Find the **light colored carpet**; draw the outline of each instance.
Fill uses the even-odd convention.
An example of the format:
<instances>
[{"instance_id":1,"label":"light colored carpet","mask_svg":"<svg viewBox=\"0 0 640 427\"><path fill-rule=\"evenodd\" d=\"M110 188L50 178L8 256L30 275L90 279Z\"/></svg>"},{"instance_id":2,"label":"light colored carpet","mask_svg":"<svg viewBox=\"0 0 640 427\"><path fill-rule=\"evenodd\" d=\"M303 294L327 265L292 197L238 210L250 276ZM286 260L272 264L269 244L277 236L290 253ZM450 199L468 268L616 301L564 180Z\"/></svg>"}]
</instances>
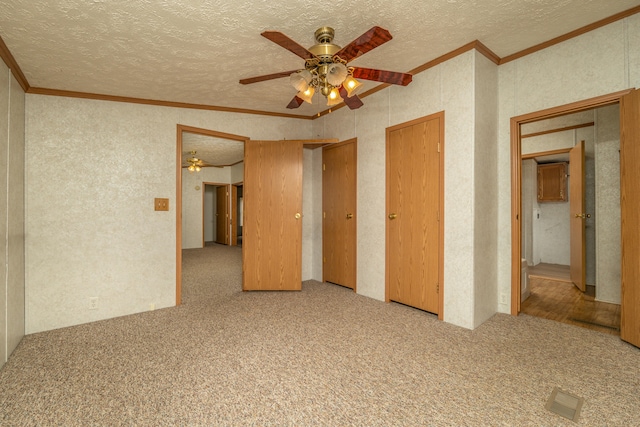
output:
<instances>
[{"instance_id":1,"label":"light colored carpet","mask_svg":"<svg viewBox=\"0 0 640 427\"><path fill-rule=\"evenodd\" d=\"M26 336L0 373L0 426L117 426L216 426L220 425L353 426L576 426L573 422L548 412L544 405L555 386L584 399L578 426L640 426L640 350L620 341L617 337L533 317L496 315L473 332L438 321L435 316L397 304L389 304L354 294L350 289L311 281L304 283L302 292L241 293L240 249L214 246L184 252L184 306Z\"/></svg>"}]
</instances>

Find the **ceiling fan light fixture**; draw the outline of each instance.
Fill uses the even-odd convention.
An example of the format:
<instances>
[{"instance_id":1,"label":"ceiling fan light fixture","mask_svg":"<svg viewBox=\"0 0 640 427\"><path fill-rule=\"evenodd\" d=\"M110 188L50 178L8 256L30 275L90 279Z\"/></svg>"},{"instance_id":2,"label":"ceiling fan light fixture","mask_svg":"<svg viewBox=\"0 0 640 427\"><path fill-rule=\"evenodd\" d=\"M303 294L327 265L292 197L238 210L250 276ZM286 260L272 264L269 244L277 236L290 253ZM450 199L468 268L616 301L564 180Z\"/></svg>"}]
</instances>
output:
<instances>
[{"instance_id":1,"label":"ceiling fan light fixture","mask_svg":"<svg viewBox=\"0 0 640 427\"><path fill-rule=\"evenodd\" d=\"M306 102L312 104L312 101L315 90L313 86L308 86L307 89L298 93L297 96Z\"/></svg>"},{"instance_id":2,"label":"ceiling fan light fixture","mask_svg":"<svg viewBox=\"0 0 640 427\"><path fill-rule=\"evenodd\" d=\"M340 86L348 75L348 70L346 66L340 62L336 62L331 64L327 66L326 80L330 85L335 87Z\"/></svg>"},{"instance_id":3,"label":"ceiling fan light fixture","mask_svg":"<svg viewBox=\"0 0 640 427\"><path fill-rule=\"evenodd\" d=\"M300 92L304 92L309 86L312 80L312 76L311 72L305 69L298 72L292 73L290 76L290 83L296 90Z\"/></svg>"},{"instance_id":4,"label":"ceiling fan light fixture","mask_svg":"<svg viewBox=\"0 0 640 427\"><path fill-rule=\"evenodd\" d=\"M191 151L190 153L192 157L186 159L186 161L189 165L186 169L190 172L198 172L201 170L200 163L199 165L200 161L201 160L196 157L195 158L196 151Z\"/></svg>"},{"instance_id":5,"label":"ceiling fan light fixture","mask_svg":"<svg viewBox=\"0 0 640 427\"><path fill-rule=\"evenodd\" d=\"M362 84L351 75L348 75L344 81L343 86L347 92L347 96L350 97L356 94L359 90Z\"/></svg>"},{"instance_id":6,"label":"ceiling fan light fixture","mask_svg":"<svg viewBox=\"0 0 640 427\"><path fill-rule=\"evenodd\" d=\"M331 106L336 105L344 101L342 97L341 97L337 88L333 88L327 97L327 106Z\"/></svg>"},{"instance_id":7,"label":"ceiling fan light fixture","mask_svg":"<svg viewBox=\"0 0 640 427\"><path fill-rule=\"evenodd\" d=\"M304 93L310 88L327 98L327 102L329 106L346 101L350 109L357 109L363 105L362 101L356 96L356 92L361 84L353 76L356 71L360 79L377 81L382 83L406 86L412 81L412 74L373 69L357 68L348 66L351 61L392 39L390 32L378 26L373 27L342 48L332 42L336 31L330 27L321 27L314 34L317 43L308 49L305 48L281 32L275 31L263 31L261 35L305 60L305 64L303 69L260 76L240 80L241 84L255 83L278 78L289 76L291 85L295 88L298 94L288 103L287 108L292 109L300 107L304 101L311 103L310 96ZM334 93L330 99L330 94L334 88L339 89L342 95Z\"/></svg>"}]
</instances>

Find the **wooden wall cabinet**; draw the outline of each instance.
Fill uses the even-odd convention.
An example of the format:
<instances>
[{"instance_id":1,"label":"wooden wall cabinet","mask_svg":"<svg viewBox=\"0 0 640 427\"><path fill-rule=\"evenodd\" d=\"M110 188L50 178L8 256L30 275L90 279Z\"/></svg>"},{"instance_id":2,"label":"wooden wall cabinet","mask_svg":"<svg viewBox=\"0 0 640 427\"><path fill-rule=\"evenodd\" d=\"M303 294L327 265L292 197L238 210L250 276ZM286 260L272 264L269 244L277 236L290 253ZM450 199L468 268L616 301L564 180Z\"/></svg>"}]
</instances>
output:
<instances>
[{"instance_id":1,"label":"wooden wall cabinet","mask_svg":"<svg viewBox=\"0 0 640 427\"><path fill-rule=\"evenodd\" d=\"M567 201L567 162L558 162L560 163L539 164L537 167L538 176L537 183L538 187L537 198L538 202L552 202Z\"/></svg>"}]
</instances>

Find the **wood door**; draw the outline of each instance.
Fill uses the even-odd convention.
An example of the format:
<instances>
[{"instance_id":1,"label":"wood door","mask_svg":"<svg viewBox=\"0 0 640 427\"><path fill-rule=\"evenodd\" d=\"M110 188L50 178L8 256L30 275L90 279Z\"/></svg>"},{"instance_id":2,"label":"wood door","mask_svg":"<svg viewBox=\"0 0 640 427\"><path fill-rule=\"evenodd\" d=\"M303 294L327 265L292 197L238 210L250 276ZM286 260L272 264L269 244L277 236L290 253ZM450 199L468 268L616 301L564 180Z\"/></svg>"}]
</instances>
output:
<instances>
[{"instance_id":1,"label":"wood door","mask_svg":"<svg viewBox=\"0 0 640 427\"><path fill-rule=\"evenodd\" d=\"M302 141L246 141L245 149L244 185L243 189L244 205L243 252L243 290L301 290L302 192Z\"/></svg>"},{"instance_id":2,"label":"wood door","mask_svg":"<svg viewBox=\"0 0 640 427\"><path fill-rule=\"evenodd\" d=\"M440 149L443 142L443 112L417 121L387 129L387 246L386 250L387 268L387 300L398 302L431 312L441 314L440 284L442 276L442 231L440 222L442 186Z\"/></svg>"},{"instance_id":3,"label":"wood door","mask_svg":"<svg viewBox=\"0 0 640 427\"><path fill-rule=\"evenodd\" d=\"M238 215L238 211L237 207L238 203L237 190L237 185L231 185L231 218L230 220L231 240L230 244L233 246L237 246Z\"/></svg>"},{"instance_id":4,"label":"wood door","mask_svg":"<svg viewBox=\"0 0 640 427\"><path fill-rule=\"evenodd\" d=\"M229 243L229 229L228 225L229 211L229 201L228 186L218 186L216 189L216 243L228 245Z\"/></svg>"},{"instance_id":5,"label":"wood door","mask_svg":"<svg viewBox=\"0 0 640 427\"><path fill-rule=\"evenodd\" d=\"M585 161L584 154L584 141L581 141L570 150L569 172L570 180L569 202L570 204L570 277L575 286L583 292L586 290L585 278L586 244L585 224L587 216L585 212L585 201L584 190L585 182L584 165Z\"/></svg>"},{"instance_id":6,"label":"wood door","mask_svg":"<svg viewBox=\"0 0 640 427\"><path fill-rule=\"evenodd\" d=\"M322 148L323 150L323 281L337 284L356 290L356 139Z\"/></svg>"},{"instance_id":7,"label":"wood door","mask_svg":"<svg viewBox=\"0 0 640 427\"><path fill-rule=\"evenodd\" d=\"M620 109L621 119L620 135L621 198L621 249L622 253L621 268L621 339L640 348L640 179L640 171L638 165L640 165L640 90L636 90L621 98Z\"/></svg>"}]
</instances>

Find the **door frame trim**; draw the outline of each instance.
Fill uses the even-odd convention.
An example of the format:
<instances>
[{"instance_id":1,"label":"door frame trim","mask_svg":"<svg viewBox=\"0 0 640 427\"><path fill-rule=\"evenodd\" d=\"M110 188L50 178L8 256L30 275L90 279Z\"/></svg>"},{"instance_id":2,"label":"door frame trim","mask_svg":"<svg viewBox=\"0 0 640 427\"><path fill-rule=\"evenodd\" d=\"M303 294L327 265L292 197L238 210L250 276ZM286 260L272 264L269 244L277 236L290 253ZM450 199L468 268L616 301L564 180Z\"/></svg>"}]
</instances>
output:
<instances>
[{"instance_id":1,"label":"door frame trim","mask_svg":"<svg viewBox=\"0 0 640 427\"><path fill-rule=\"evenodd\" d=\"M389 159L389 144L390 132L438 118L440 126L440 133L439 144L440 148L439 165L439 240L439 244L438 251L439 255L438 278L439 283L438 302L438 320L444 320L444 250L445 228L444 226L445 200L445 116L445 110L386 128L385 137L385 162L386 166L385 179L385 290L385 301L390 303L389 292L389 251L388 247L389 237L389 228L387 218L389 211L389 207L388 203L389 197L389 180L390 180L388 163Z\"/></svg>"},{"instance_id":2,"label":"door frame trim","mask_svg":"<svg viewBox=\"0 0 640 427\"><path fill-rule=\"evenodd\" d=\"M510 123L511 169L511 299L511 314L516 316L520 313L521 297L521 257L522 253L521 218L522 211L521 188L522 184L521 167L522 156L521 151L521 125L542 120L570 114L614 104L619 102L621 97L630 93L634 89L627 89L621 91L571 103L512 117Z\"/></svg>"},{"instance_id":3,"label":"door frame trim","mask_svg":"<svg viewBox=\"0 0 640 427\"><path fill-rule=\"evenodd\" d=\"M181 305L182 279L182 170L182 145L183 147L182 136L183 132L193 133L244 142L251 138L237 135L185 125L177 124L176 149L176 220L176 293L175 306Z\"/></svg>"}]
</instances>

